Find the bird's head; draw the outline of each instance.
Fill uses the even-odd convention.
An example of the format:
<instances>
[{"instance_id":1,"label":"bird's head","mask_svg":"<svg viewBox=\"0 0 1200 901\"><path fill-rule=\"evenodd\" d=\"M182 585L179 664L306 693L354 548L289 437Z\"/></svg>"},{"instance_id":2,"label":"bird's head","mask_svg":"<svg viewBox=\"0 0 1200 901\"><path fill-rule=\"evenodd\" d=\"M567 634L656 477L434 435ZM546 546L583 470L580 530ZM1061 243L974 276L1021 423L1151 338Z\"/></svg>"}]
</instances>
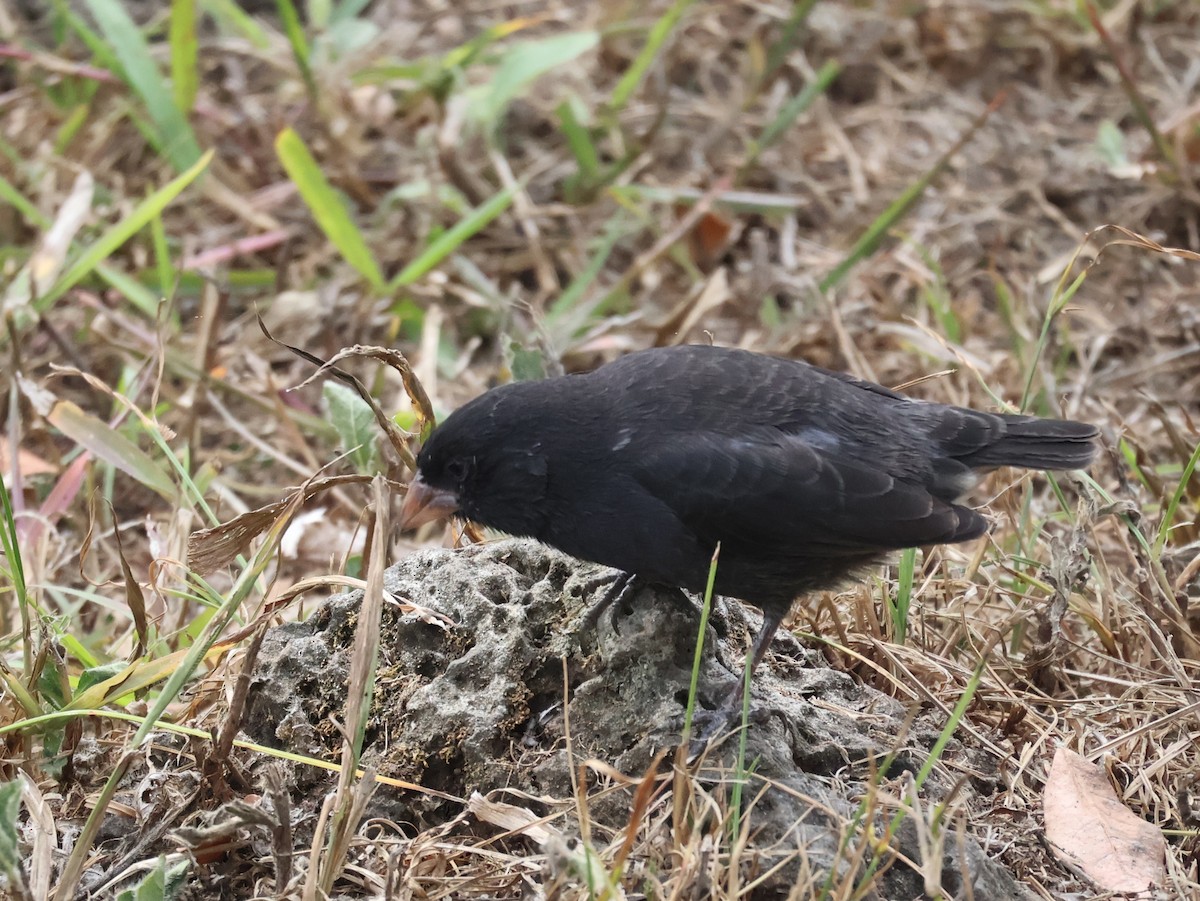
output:
<instances>
[{"instance_id":1,"label":"bird's head","mask_svg":"<svg viewBox=\"0 0 1200 901\"><path fill-rule=\"evenodd\" d=\"M512 385L489 392L453 413L431 435L417 456L417 472L410 484L401 512L400 527L405 530L452 515L517 535L536 535L542 522L541 504L547 489L548 467L537 432L505 415L521 407L504 403Z\"/></svg>"}]
</instances>

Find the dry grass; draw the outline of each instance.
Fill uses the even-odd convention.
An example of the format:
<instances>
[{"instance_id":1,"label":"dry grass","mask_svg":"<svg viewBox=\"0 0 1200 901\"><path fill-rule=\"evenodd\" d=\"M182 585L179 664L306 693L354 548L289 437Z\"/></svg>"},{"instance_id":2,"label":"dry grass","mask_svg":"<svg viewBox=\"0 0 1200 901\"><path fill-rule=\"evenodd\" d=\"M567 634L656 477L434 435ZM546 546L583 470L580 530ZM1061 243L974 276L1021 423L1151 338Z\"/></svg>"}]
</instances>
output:
<instances>
[{"instance_id":1,"label":"dry grass","mask_svg":"<svg viewBox=\"0 0 1200 901\"><path fill-rule=\"evenodd\" d=\"M460 817L431 828L359 819L364 794L347 778L328 809L330 845L301 846L285 809L315 802L241 777L260 753L235 742L241 673L263 624L312 612L327 574L371 579L410 544L378 541L381 516L362 487L377 468L402 483L405 470L389 449L340 455L377 427L354 403L305 381L313 366L261 335L257 312L276 338L324 359L353 344L399 347L439 415L510 373L584 368L641 346L708 339L791 355L899 385L920 396L990 408L1001 402L1102 424L1108 453L1091 475L1059 496L1040 481L997 474L986 497L998 525L984 546L940 549L918 559L905 638L883 602L904 588L895 577L802 610L793 627L816 635L833 664L922 710L936 730L971 690L959 731L968 753L943 755L938 765L973 788L975 802L933 812L884 779L864 802L871 823L904 806L915 824L943 821L975 837L1041 898L1092 890L1046 850L1040 802L1053 749L1063 743L1104 766L1123 803L1168 838L1166 897L1200 894L1195 778L1200 769L1200 553L1197 400L1200 395L1200 272L1199 249L1200 12L1190 3L1117 3L1101 12L1107 41L1071 3L816 4L805 20L784 2L458 4L377 0L366 11L290 44L274 10L249 25L214 1L191 70L184 40L168 41L168 4L124 4L145 26L156 79L176 65L175 116L156 110L127 47L81 13L0 14L0 223L7 411L0 455L12 503L0 587L3 768L23 869L7 873L14 895L67 897L184 862L192 895L318 897L320 891L413 897L731 897L752 894L764 854L750 832L729 839L729 795L664 763L652 774L605 772L587 794L625 792L632 818L622 834L589 834L584 799L462 799ZM283 499L316 474L357 476L265 514L242 558L200 575L186 564L189 534ZM354 359L344 363L403 428L419 432L426 416L394 370ZM145 200L189 169L188 136L214 157L155 213ZM854 897L854 884L812 872L795 897ZM511 81L517 65L563 53L549 77ZM801 111L790 102L837 63L838 76ZM847 825L845 858L868 861L877 848ZM167 749L161 715L192 732ZM347 726L343 767L357 761L355 731ZM225 804L223 826L204 818Z\"/></svg>"}]
</instances>

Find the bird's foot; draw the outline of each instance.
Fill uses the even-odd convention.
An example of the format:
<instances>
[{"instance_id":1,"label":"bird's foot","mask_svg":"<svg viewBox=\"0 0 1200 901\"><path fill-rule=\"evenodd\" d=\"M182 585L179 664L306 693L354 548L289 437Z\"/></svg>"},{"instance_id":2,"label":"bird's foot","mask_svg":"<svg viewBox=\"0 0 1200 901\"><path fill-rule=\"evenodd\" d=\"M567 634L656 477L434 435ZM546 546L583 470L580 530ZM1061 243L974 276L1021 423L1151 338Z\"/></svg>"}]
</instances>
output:
<instances>
[{"instance_id":1,"label":"bird's foot","mask_svg":"<svg viewBox=\"0 0 1200 901\"><path fill-rule=\"evenodd\" d=\"M683 591L677 587L652 582L635 573L607 574L592 580L585 584L583 591L585 595L610 582L609 587L601 599L587 610L580 621L579 631L588 631L595 628L606 611L618 609L627 600L644 588L654 586L681 604L688 610L694 610L694 606Z\"/></svg>"},{"instance_id":2,"label":"bird's foot","mask_svg":"<svg viewBox=\"0 0 1200 901\"><path fill-rule=\"evenodd\" d=\"M693 717L689 745L689 757L693 759L711 748L724 742L752 724L759 725L769 719L771 711L750 701L748 709L744 709L742 685L739 680L717 708L697 710Z\"/></svg>"},{"instance_id":3,"label":"bird's foot","mask_svg":"<svg viewBox=\"0 0 1200 901\"><path fill-rule=\"evenodd\" d=\"M603 596L585 612L580 622L580 631L589 631L595 627L605 612L613 608L618 600L623 600L638 589L640 579L636 574L617 571L615 574L607 574L592 580L585 585L583 593L588 594L607 583L611 583Z\"/></svg>"}]
</instances>

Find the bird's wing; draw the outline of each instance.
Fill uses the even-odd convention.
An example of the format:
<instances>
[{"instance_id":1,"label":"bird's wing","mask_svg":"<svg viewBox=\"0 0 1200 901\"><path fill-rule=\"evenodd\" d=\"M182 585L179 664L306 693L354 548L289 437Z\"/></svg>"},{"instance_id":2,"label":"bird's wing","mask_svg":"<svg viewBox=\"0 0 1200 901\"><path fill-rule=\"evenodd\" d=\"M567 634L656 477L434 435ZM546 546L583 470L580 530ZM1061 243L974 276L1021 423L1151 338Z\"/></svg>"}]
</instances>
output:
<instances>
[{"instance_id":1,"label":"bird's wing","mask_svg":"<svg viewBox=\"0 0 1200 901\"><path fill-rule=\"evenodd\" d=\"M773 430L746 435L732 435L706 432L662 438L638 451L635 475L639 483L668 507L704 542L766 547L801 546L826 554L861 554L864 549L884 550L965 540L983 533L987 524L976 512L938 499L924 486L837 454L836 448L822 448L793 435Z\"/></svg>"}]
</instances>

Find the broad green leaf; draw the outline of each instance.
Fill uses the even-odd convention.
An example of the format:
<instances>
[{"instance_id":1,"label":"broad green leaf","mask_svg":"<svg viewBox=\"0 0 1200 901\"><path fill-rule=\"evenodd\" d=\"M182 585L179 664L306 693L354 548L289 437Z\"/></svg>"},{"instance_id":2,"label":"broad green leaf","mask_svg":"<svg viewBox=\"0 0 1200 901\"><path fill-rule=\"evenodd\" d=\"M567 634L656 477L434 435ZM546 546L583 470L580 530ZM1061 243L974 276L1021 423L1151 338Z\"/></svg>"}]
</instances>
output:
<instances>
[{"instance_id":1,"label":"broad green leaf","mask_svg":"<svg viewBox=\"0 0 1200 901\"><path fill-rule=\"evenodd\" d=\"M547 38L518 43L504 52L497 68L490 79L469 95L469 111L474 118L490 127L498 121L509 104L520 95L537 78L575 59L598 44L598 32L586 31L555 35Z\"/></svg>"},{"instance_id":2,"label":"broad green leaf","mask_svg":"<svg viewBox=\"0 0 1200 901\"><path fill-rule=\"evenodd\" d=\"M143 690L170 676L191 652L190 648L173 652L160 658L119 666L117 672L76 692L64 709L70 710L86 710L99 709L124 695Z\"/></svg>"},{"instance_id":3,"label":"broad green leaf","mask_svg":"<svg viewBox=\"0 0 1200 901\"><path fill-rule=\"evenodd\" d=\"M80 675L75 687L77 693L85 691L92 686L106 681L124 672L128 665L120 660L85 669Z\"/></svg>"},{"instance_id":4,"label":"broad green leaf","mask_svg":"<svg viewBox=\"0 0 1200 901\"><path fill-rule=\"evenodd\" d=\"M20 781L15 780L0 784L0 869L11 883L18 876L20 864L22 859L19 850L19 812L22 789Z\"/></svg>"},{"instance_id":5,"label":"broad green leaf","mask_svg":"<svg viewBox=\"0 0 1200 901\"><path fill-rule=\"evenodd\" d=\"M371 0L342 0L333 11L331 17L331 22L335 24L339 22L349 20L358 16L368 4Z\"/></svg>"},{"instance_id":6,"label":"broad green leaf","mask_svg":"<svg viewBox=\"0 0 1200 901\"><path fill-rule=\"evenodd\" d=\"M139 882L131 888L118 892L117 901L171 901L178 896L184 885L190 864L187 859L177 860L168 865L166 855L160 855L156 866Z\"/></svg>"},{"instance_id":7,"label":"broad green leaf","mask_svg":"<svg viewBox=\"0 0 1200 901\"><path fill-rule=\"evenodd\" d=\"M510 359L509 365L514 381L528 381L545 379L547 376L545 362L542 354L536 347L532 348L525 347L515 340L510 340L507 355Z\"/></svg>"},{"instance_id":8,"label":"broad green leaf","mask_svg":"<svg viewBox=\"0 0 1200 901\"><path fill-rule=\"evenodd\" d=\"M343 450L348 453L357 471L361 473L372 473L379 469L378 439L379 431L372 410L354 390L338 382L326 381L323 387L323 397L326 403L330 420L338 433Z\"/></svg>"},{"instance_id":9,"label":"broad green leaf","mask_svg":"<svg viewBox=\"0 0 1200 901\"><path fill-rule=\"evenodd\" d=\"M1112 120L1106 119L1099 124L1095 146L1098 155L1103 162L1111 168L1118 168L1129 165L1129 159L1125 143L1125 138L1119 127Z\"/></svg>"}]
</instances>

